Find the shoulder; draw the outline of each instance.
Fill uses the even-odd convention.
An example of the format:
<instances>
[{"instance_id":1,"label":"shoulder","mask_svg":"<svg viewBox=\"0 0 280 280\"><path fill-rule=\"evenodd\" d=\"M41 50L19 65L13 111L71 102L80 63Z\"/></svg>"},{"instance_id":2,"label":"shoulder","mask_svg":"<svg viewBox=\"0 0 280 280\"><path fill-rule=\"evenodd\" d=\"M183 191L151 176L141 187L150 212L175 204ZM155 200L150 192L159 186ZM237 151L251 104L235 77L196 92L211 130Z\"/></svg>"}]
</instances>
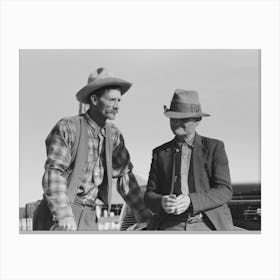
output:
<instances>
[{"instance_id":1,"label":"shoulder","mask_svg":"<svg viewBox=\"0 0 280 280\"><path fill-rule=\"evenodd\" d=\"M117 145L121 142L124 142L124 140L123 136L121 132L115 124L111 122L107 122L107 124L106 124L109 128L111 132L112 138L115 145Z\"/></svg>"},{"instance_id":2,"label":"shoulder","mask_svg":"<svg viewBox=\"0 0 280 280\"><path fill-rule=\"evenodd\" d=\"M202 142L203 144L208 145L223 145L223 141L219 140L220 139L211 138L203 136L201 136Z\"/></svg>"},{"instance_id":3,"label":"shoulder","mask_svg":"<svg viewBox=\"0 0 280 280\"><path fill-rule=\"evenodd\" d=\"M57 123L58 126L64 128L62 127L67 128L67 127L73 129L75 128L77 124L83 117L82 115L75 115L77 116L73 116L65 117L61 118Z\"/></svg>"},{"instance_id":4,"label":"shoulder","mask_svg":"<svg viewBox=\"0 0 280 280\"><path fill-rule=\"evenodd\" d=\"M115 124L111 122L107 122L106 124L109 129L110 129L112 138L113 144L115 148L121 145L123 148L124 144L124 138L121 132Z\"/></svg>"},{"instance_id":5,"label":"shoulder","mask_svg":"<svg viewBox=\"0 0 280 280\"><path fill-rule=\"evenodd\" d=\"M199 136L201 137L201 141L204 146L209 150L215 151L219 151L224 150L224 142L218 139L206 137L204 136Z\"/></svg>"},{"instance_id":6,"label":"shoulder","mask_svg":"<svg viewBox=\"0 0 280 280\"><path fill-rule=\"evenodd\" d=\"M172 144L174 140L173 140L166 142L163 144L154 148L153 150L153 154L158 154L171 148Z\"/></svg>"},{"instance_id":7,"label":"shoulder","mask_svg":"<svg viewBox=\"0 0 280 280\"><path fill-rule=\"evenodd\" d=\"M46 143L47 145L51 145L53 143L64 142L70 145L75 142L77 129L77 121L82 117L78 116L72 116L70 117L64 117L59 120L54 126L48 135L46 139Z\"/></svg>"},{"instance_id":8,"label":"shoulder","mask_svg":"<svg viewBox=\"0 0 280 280\"><path fill-rule=\"evenodd\" d=\"M108 125L111 131L112 135L121 135L121 132L115 124L111 122L107 122L107 127Z\"/></svg>"},{"instance_id":9,"label":"shoulder","mask_svg":"<svg viewBox=\"0 0 280 280\"><path fill-rule=\"evenodd\" d=\"M71 134L75 134L77 130L77 126L79 122L79 121L82 117L83 116L75 115L77 116L64 117L59 120L55 125L52 130L52 133L58 133L65 136Z\"/></svg>"}]
</instances>

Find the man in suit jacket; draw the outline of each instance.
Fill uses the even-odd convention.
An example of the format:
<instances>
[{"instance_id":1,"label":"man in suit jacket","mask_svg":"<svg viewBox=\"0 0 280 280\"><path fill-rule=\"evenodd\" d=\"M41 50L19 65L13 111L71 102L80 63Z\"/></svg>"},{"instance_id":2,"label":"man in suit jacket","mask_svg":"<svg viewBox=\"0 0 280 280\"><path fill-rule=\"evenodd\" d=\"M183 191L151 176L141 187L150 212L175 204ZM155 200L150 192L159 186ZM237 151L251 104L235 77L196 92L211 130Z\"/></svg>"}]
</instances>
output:
<instances>
[{"instance_id":1,"label":"man in suit jacket","mask_svg":"<svg viewBox=\"0 0 280 280\"><path fill-rule=\"evenodd\" d=\"M227 205L232 196L232 189L228 161L223 142L218 140L205 137L198 135L195 130L203 117L209 116L208 114L202 113L198 93L194 91L188 91L177 88L172 99L170 109L165 106L165 110L164 114L170 119L170 127L175 136L174 139L154 149L145 198L146 205L155 213L154 220L147 229L166 230L185 230L189 231L220 230L233 230L233 226L231 213Z\"/></svg>"}]
</instances>

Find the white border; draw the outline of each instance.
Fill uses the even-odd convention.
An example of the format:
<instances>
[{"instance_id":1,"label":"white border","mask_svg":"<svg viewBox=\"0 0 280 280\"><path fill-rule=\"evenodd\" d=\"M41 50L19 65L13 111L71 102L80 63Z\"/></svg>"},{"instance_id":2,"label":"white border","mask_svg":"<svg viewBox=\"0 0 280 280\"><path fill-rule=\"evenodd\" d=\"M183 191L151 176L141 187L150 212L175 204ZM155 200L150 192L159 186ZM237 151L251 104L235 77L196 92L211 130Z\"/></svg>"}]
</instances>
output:
<instances>
[{"instance_id":1,"label":"white border","mask_svg":"<svg viewBox=\"0 0 280 280\"><path fill-rule=\"evenodd\" d=\"M1 279L255 279L279 279L279 156L279 63L279 8L279 1L171 1L136 2L44 1L1 1L1 205L1 241L0 248ZM18 91L18 50L26 48L189 48L249 48L262 50L262 201L263 216L262 234L257 235L110 235L18 235L18 228L18 110L19 106Z\"/></svg>"}]
</instances>

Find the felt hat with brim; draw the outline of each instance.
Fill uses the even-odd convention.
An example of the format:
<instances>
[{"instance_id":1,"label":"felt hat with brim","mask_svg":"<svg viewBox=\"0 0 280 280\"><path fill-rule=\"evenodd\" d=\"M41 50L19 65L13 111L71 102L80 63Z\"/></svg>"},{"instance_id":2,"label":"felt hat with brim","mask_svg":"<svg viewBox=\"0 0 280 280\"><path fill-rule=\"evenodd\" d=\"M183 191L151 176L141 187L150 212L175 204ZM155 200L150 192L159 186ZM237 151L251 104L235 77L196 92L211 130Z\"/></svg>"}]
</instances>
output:
<instances>
[{"instance_id":1,"label":"felt hat with brim","mask_svg":"<svg viewBox=\"0 0 280 280\"><path fill-rule=\"evenodd\" d=\"M164 114L166 117L178 119L185 118L197 118L209 116L211 115L201 112L201 106L199 102L199 97L198 92L194 91L189 91L181 89L176 89L175 91L171 102L170 109L168 109L165 105L164 108Z\"/></svg>"},{"instance_id":2,"label":"felt hat with brim","mask_svg":"<svg viewBox=\"0 0 280 280\"><path fill-rule=\"evenodd\" d=\"M122 95L131 87L132 83L116 77L110 72L105 68L101 67L91 73L89 76L87 85L82 88L76 95L77 100L83 103L88 104L89 104L89 96L95 91L104 87L112 86L113 87L119 87Z\"/></svg>"}]
</instances>

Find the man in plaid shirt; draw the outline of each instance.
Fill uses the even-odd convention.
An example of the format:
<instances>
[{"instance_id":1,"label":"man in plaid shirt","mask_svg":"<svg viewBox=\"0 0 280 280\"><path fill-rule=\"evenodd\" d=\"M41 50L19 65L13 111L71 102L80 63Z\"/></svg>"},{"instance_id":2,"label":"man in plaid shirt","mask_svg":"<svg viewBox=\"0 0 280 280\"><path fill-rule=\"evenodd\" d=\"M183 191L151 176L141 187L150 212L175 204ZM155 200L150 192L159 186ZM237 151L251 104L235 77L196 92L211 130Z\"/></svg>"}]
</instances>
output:
<instances>
[{"instance_id":1,"label":"man in plaid shirt","mask_svg":"<svg viewBox=\"0 0 280 280\"><path fill-rule=\"evenodd\" d=\"M69 183L67 179L71 173L71 165L74 159L72 154L75 142L78 137L77 129L73 117L64 118L57 123L48 136L46 140L47 154L47 160L45 164L45 171L42 182L44 193L44 200L49 212L50 218L46 218L46 214L40 213L34 221L34 230L49 229L54 223L59 230L98 230L95 210L95 206L100 204L105 205L110 205L110 195L108 195L108 184L107 173L112 174L113 178L118 178L117 188L119 192L129 206L134 211L139 222L148 222L151 212L145 207L142 193L132 172L132 165L129 154L125 146L123 136L115 125L110 123L112 154L112 170L108 172L107 168L105 148L106 136L106 130L105 128L106 120L114 120L119 108L119 103L123 94L130 88L132 84L124 80L115 77L104 68L100 68L90 74L87 85L82 88L76 95L78 101L90 105L89 110L80 116L86 122L88 143L87 152L87 158L85 158L85 164L80 177L80 185L76 186L76 190L73 203L68 194Z\"/></svg>"}]
</instances>

